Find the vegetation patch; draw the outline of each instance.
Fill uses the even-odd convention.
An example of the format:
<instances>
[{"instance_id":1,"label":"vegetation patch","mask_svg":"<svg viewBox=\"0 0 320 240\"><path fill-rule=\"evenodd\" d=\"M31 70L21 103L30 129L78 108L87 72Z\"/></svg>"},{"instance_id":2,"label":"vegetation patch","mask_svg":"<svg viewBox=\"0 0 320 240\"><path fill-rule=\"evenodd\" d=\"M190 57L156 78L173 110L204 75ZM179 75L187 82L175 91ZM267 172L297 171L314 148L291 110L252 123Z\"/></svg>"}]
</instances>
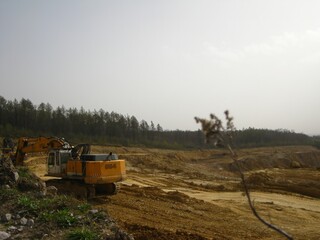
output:
<instances>
[{"instance_id":1,"label":"vegetation patch","mask_svg":"<svg viewBox=\"0 0 320 240\"><path fill-rule=\"evenodd\" d=\"M66 239L69 240L95 240L99 239L99 238L98 234L89 229L85 228L80 228L82 229L75 229L69 232L67 235Z\"/></svg>"},{"instance_id":2,"label":"vegetation patch","mask_svg":"<svg viewBox=\"0 0 320 240\"><path fill-rule=\"evenodd\" d=\"M45 212L40 215L40 220L43 220L47 222L52 222L56 223L59 227L68 227L74 225L76 222L77 224L77 219L73 213L68 209L62 209L64 210L60 210L51 212Z\"/></svg>"}]
</instances>

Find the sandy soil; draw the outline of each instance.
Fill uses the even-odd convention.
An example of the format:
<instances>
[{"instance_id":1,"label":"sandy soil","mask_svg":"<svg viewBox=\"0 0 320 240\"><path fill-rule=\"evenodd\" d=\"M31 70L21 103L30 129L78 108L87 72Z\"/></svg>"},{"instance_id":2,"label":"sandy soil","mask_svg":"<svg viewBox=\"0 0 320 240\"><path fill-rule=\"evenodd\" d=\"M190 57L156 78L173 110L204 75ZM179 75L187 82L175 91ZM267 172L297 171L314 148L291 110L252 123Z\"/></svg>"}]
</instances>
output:
<instances>
[{"instance_id":1,"label":"sandy soil","mask_svg":"<svg viewBox=\"0 0 320 240\"><path fill-rule=\"evenodd\" d=\"M111 151L119 154L120 158L127 159L128 179L122 183L120 192L115 196L90 200L95 207L108 210L109 214L127 231L137 239L285 239L256 220L249 209L238 174L227 152L223 150L174 151L153 149L94 146L93 151L98 153ZM300 147L286 147L247 149L239 151L240 158L256 209L264 219L280 227L297 239L319 239L320 233L320 152L312 147L298 146ZM45 171L43 156L31 158L28 163L31 169L43 177Z\"/></svg>"}]
</instances>

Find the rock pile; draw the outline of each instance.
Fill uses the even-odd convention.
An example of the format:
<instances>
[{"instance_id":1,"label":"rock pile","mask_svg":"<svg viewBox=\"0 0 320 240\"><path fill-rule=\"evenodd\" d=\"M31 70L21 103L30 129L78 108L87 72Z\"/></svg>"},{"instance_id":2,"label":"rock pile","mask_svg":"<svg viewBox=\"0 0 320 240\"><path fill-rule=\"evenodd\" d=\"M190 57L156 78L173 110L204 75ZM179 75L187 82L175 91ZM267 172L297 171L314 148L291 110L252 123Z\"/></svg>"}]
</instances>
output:
<instances>
[{"instance_id":1,"label":"rock pile","mask_svg":"<svg viewBox=\"0 0 320 240\"><path fill-rule=\"evenodd\" d=\"M1 231L0 234L0 240L2 240L10 238L19 238L19 237L23 232L25 230L29 229L33 227L35 223L35 220L31 218L22 217L18 214L15 214L7 213L1 216L1 223L8 225L6 231Z\"/></svg>"},{"instance_id":2,"label":"rock pile","mask_svg":"<svg viewBox=\"0 0 320 240\"><path fill-rule=\"evenodd\" d=\"M11 186L17 184L19 179L19 175L18 172L14 166L10 157L8 156L1 156L0 159L0 185L7 185Z\"/></svg>"}]
</instances>

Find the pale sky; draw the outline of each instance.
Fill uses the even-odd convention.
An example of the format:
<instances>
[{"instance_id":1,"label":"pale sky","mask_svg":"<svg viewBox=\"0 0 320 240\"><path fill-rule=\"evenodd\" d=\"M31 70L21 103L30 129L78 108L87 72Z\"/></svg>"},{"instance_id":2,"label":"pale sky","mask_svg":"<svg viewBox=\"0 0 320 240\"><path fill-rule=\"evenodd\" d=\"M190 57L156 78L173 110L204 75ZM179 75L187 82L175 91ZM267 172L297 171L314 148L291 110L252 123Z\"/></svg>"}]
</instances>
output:
<instances>
[{"instance_id":1,"label":"pale sky","mask_svg":"<svg viewBox=\"0 0 320 240\"><path fill-rule=\"evenodd\" d=\"M102 109L119 113L158 123L166 130L197 130L200 126L195 123L194 116L208 117L211 112L223 117L223 110L228 109L235 118L235 124L238 129L251 127L274 129L282 128L311 135L320 133L320 1L290 0L195 0L191 1L183 0L102 0L74 0L28 1L0 0L0 95L9 100L25 98L38 105L42 102L49 103L55 108L63 105L67 108L83 106L87 110Z\"/></svg>"}]
</instances>

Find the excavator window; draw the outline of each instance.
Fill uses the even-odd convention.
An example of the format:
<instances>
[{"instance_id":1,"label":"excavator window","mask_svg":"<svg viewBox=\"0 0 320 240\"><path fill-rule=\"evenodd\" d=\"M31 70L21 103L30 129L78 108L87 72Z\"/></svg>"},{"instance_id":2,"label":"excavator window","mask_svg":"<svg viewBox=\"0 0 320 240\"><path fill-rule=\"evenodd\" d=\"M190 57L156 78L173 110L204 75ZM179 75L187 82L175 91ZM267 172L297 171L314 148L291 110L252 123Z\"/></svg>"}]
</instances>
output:
<instances>
[{"instance_id":1,"label":"excavator window","mask_svg":"<svg viewBox=\"0 0 320 240\"><path fill-rule=\"evenodd\" d=\"M56 166L59 166L60 164L60 160L58 156L56 158Z\"/></svg>"},{"instance_id":2,"label":"excavator window","mask_svg":"<svg viewBox=\"0 0 320 240\"><path fill-rule=\"evenodd\" d=\"M71 156L70 152L60 152L61 165L62 164L67 163L67 162L71 157Z\"/></svg>"},{"instance_id":3,"label":"excavator window","mask_svg":"<svg viewBox=\"0 0 320 240\"><path fill-rule=\"evenodd\" d=\"M56 153L53 152L49 153L48 160L48 165L49 167L53 167L54 165L55 158L55 154Z\"/></svg>"}]
</instances>

